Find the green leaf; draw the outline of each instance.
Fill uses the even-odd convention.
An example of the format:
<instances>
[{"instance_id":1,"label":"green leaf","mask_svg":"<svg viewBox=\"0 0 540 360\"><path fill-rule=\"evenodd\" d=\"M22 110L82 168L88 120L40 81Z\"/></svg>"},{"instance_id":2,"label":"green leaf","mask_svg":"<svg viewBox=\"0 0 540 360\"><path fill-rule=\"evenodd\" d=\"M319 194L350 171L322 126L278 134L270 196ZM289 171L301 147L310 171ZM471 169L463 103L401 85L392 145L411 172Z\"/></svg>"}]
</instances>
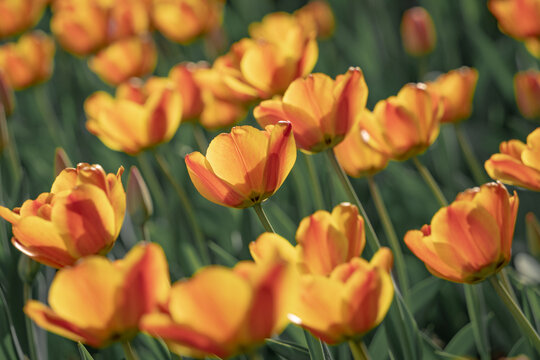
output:
<instances>
[{"instance_id":1,"label":"green leaf","mask_svg":"<svg viewBox=\"0 0 540 360\"><path fill-rule=\"evenodd\" d=\"M456 333L444 349L445 352L450 354L463 355L467 353L474 348L475 341L473 333L473 328L471 323L468 323Z\"/></svg>"},{"instance_id":2,"label":"green leaf","mask_svg":"<svg viewBox=\"0 0 540 360\"><path fill-rule=\"evenodd\" d=\"M311 335L308 331L304 330L304 334L309 351L309 356L311 360L332 360L332 357L327 346L324 342L317 338Z\"/></svg>"},{"instance_id":3,"label":"green leaf","mask_svg":"<svg viewBox=\"0 0 540 360\"><path fill-rule=\"evenodd\" d=\"M232 267L239 261L234 256L230 254L224 249L216 243L212 241L209 241L208 244L209 249L215 254L220 262L226 266Z\"/></svg>"},{"instance_id":4,"label":"green leaf","mask_svg":"<svg viewBox=\"0 0 540 360\"><path fill-rule=\"evenodd\" d=\"M266 343L270 349L279 355L286 359L295 360L309 360L310 358L308 349L299 345L295 343L282 340L266 339Z\"/></svg>"},{"instance_id":5,"label":"green leaf","mask_svg":"<svg viewBox=\"0 0 540 360\"><path fill-rule=\"evenodd\" d=\"M79 353L82 360L93 360L93 358L91 355L81 342L78 342L77 346L78 346Z\"/></svg>"},{"instance_id":6,"label":"green leaf","mask_svg":"<svg viewBox=\"0 0 540 360\"><path fill-rule=\"evenodd\" d=\"M385 332L384 325L380 325L376 331L369 345L368 349L370 354L377 354L377 360L386 360L388 357L388 343Z\"/></svg>"},{"instance_id":7,"label":"green leaf","mask_svg":"<svg viewBox=\"0 0 540 360\"><path fill-rule=\"evenodd\" d=\"M417 314L419 310L425 309L428 304L432 302L433 298L438 294L442 281L437 278L431 276L421 281L411 288L410 295L410 310L413 314Z\"/></svg>"}]
</instances>

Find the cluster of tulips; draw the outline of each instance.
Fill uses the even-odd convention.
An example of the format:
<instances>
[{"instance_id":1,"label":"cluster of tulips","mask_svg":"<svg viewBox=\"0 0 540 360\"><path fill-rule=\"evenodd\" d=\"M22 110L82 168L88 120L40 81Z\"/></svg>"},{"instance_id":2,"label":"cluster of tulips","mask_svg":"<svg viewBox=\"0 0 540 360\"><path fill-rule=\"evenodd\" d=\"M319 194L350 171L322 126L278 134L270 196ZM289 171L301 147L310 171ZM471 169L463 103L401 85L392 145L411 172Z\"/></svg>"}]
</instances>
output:
<instances>
[{"instance_id":1,"label":"cluster of tulips","mask_svg":"<svg viewBox=\"0 0 540 360\"><path fill-rule=\"evenodd\" d=\"M106 257L120 233L127 210L152 207L144 180L132 172L135 182L125 192L122 182L123 167L109 174L99 165L81 164L60 169L49 191L12 209L0 205L0 217L12 224L12 245L32 260L58 270L48 291L48 305L29 298L23 312L41 327L72 340L99 348L121 342L129 359L137 358L129 343L140 331L163 340L170 351L181 356L227 358L241 354L253 355L265 340L282 333L290 323L305 329L310 357L324 356L326 345L348 342L354 359L370 359L362 338L388 316L394 326L413 331L411 337L420 336L413 317L407 317L410 286L401 246L373 176L385 169L389 161L412 161L441 206L428 225L405 233L404 242L434 276L464 285L468 294L471 285L489 279L532 347L540 354L540 336L516 303L511 286L505 280L504 267L509 263L519 203L517 191L510 194L502 183L540 192L540 127L530 133L525 142L513 139L500 144L500 151L484 163L487 174L497 182L485 183L480 174L477 187L460 192L450 204L419 157L437 140L441 126L455 126L470 116L479 71L466 66L450 71L427 83L406 83L396 95L378 101L372 110L367 109L368 87L361 69L353 66L334 79L324 73L311 73L318 58L317 38L331 36L336 22L327 3L315 0L294 13L271 13L249 27L249 38L241 39L212 63L181 63L171 68L168 77L141 77L153 71L157 56L151 33L155 29L173 41L184 44L200 36L219 37L224 0L52 0L51 31L64 49L78 56L92 56L88 66L106 82L117 87L114 96L102 90L85 99L86 128L108 148L136 156L172 139L183 121L209 129L230 128L184 159L192 184L203 197L216 204L239 209L253 207L265 231L248 245L253 260L240 261L232 268L209 264L204 236L181 185L168 170L164 159L153 153L179 195L206 265L189 278L172 283L165 251L148 239L132 247L122 259L112 261ZM316 198L318 210L299 222L294 241L276 234L261 205L280 188L295 165L298 149L306 158L325 152L351 202L338 204L328 213ZM46 80L51 74L55 42L42 32L24 33L16 44L0 45L0 117L13 111L11 88L19 90ZM532 54L540 54L540 0L490 0L488 6L505 33L525 42ZM436 38L433 22L425 9L415 8L405 12L401 26L404 49L413 56L424 56L434 49ZM0 1L0 37L12 36L36 25L48 0ZM533 70L515 75L515 91L518 107L525 117L540 118L540 72ZM347 176L367 177L389 248L382 245ZM246 125L230 127L245 118L250 108L261 129ZM473 297L467 296L469 317L479 320ZM474 336L479 354L486 355L481 336ZM315 197L320 200L321 190L313 178ZM367 244L370 260L361 258Z\"/></svg>"}]
</instances>

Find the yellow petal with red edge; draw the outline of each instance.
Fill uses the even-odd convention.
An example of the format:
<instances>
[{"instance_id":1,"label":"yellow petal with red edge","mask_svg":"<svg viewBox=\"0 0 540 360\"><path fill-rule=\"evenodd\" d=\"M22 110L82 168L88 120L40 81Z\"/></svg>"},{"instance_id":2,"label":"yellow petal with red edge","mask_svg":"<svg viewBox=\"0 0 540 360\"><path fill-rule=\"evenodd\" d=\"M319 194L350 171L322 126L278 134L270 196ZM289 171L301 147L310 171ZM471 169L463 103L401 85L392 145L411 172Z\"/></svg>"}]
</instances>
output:
<instances>
[{"instance_id":1,"label":"yellow petal with red edge","mask_svg":"<svg viewBox=\"0 0 540 360\"><path fill-rule=\"evenodd\" d=\"M96 186L106 193L107 193L108 189L107 190L106 174L104 170L101 165L95 164L91 165L86 163L78 163L77 166L77 179L76 184L79 185L85 184L92 185Z\"/></svg>"},{"instance_id":2,"label":"yellow petal with red edge","mask_svg":"<svg viewBox=\"0 0 540 360\"><path fill-rule=\"evenodd\" d=\"M275 97L275 98L268 100L263 101L257 106L253 109L253 114L260 126L264 128L269 125L273 125L283 120L288 121L287 115L285 113L283 109L283 104L280 97Z\"/></svg>"},{"instance_id":3,"label":"yellow petal with red edge","mask_svg":"<svg viewBox=\"0 0 540 360\"><path fill-rule=\"evenodd\" d=\"M256 263L260 263L279 260L283 260L293 265L296 261L296 251L289 241L277 234L267 232L260 235L257 240L249 244L249 249L252 256Z\"/></svg>"},{"instance_id":4,"label":"yellow petal with red edge","mask_svg":"<svg viewBox=\"0 0 540 360\"><path fill-rule=\"evenodd\" d=\"M319 51L318 45L315 37L311 37L310 39L306 40L305 47L304 47L302 56L298 64L298 70L297 77L304 77L312 71L315 66L318 59Z\"/></svg>"},{"instance_id":5,"label":"yellow petal with red edge","mask_svg":"<svg viewBox=\"0 0 540 360\"><path fill-rule=\"evenodd\" d=\"M508 155L514 158L519 161L521 160L521 155L523 152L527 147L527 145L522 142L518 140L513 139L506 142L501 142L500 146L499 147L500 153Z\"/></svg>"},{"instance_id":6,"label":"yellow petal with red edge","mask_svg":"<svg viewBox=\"0 0 540 360\"><path fill-rule=\"evenodd\" d=\"M20 215L14 212L8 208L6 207L0 206L0 217L1 217L7 221L14 225L20 220Z\"/></svg>"},{"instance_id":7,"label":"yellow petal with red edge","mask_svg":"<svg viewBox=\"0 0 540 360\"><path fill-rule=\"evenodd\" d=\"M373 266L378 267L385 270L386 272L390 273L393 266L393 261L394 261L392 252L389 248L385 247L381 247L373 256L369 264Z\"/></svg>"},{"instance_id":8,"label":"yellow petal with red edge","mask_svg":"<svg viewBox=\"0 0 540 360\"><path fill-rule=\"evenodd\" d=\"M190 177L194 185L200 194L207 199L215 203L226 206L237 207L243 207L251 205L251 202L246 200L248 195L239 192L235 187L215 175L212 167L205 157L200 152L193 152L185 157L186 166Z\"/></svg>"},{"instance_id":9,"label":"yellow petal with red edge","mask_svg":"<svg viewBox=\"0 0 540 360\"><path fill-rule=\"evenodd\" d=\"M76 185L77 181L77 170L73 168L66 168L60 172L60 173L56 178L51 187L51 193L55 194L61 191L66 190L71 190Z\"/></svg>"},{"instance_id":10,"label":"yellow petal with red edge","mask_svg":"<svg viewBox=\"0 0 540 360\"><path fill-rule=\"evenodd\" d=\"M57 195L53 201L51 219L58 232L65 240L66 245L71 253L79 257L108 251L112 245L115 239L116 228L115 215L110 202L104 191L94 185L81 185L69 193L64 192Z\"/></svg>"},{"instance_id":11,"label":"yellow petal with red edge","mask_svg":"<svg viewBox=\"0 0 540 360\"><path fill-rule=\"evenodd\" d=\"M89 118L98 118L101 112L108 109L112 108L114 105L114 98L109 94L103 91L98 91L86 99L84 103L84 108L85 112Z\"/></svg>"},{"instance_id":12,"label":"yellow petal with red edge","mask_svg":"<svg viewBox=\"0 0 540 360\"><path fill-rule=\"evenodd\" d=\"M275 125L265 129L270 132L270 137L268 145L265 170L263 176L263 183L265 183L265 191L268 193L273 193L280 187L293 167L296 160L297 152L292 130L292 126L290 122L280 122Z\"/></svg>"},{"instance_id":13,"label":"yellow petal with red edge","mask_svg":"<svg viewBox=\"0 0 540 360\"><path fill-rule=\"evenodd\" d=\"M207 91L203 92L204 105L200 120L201 125L207 129L212 130L230 126L244 118L247 111L244 105L219 99L215 97Z\"/></svg>"},{"instance_id":14,"label":"yellow petal with red edge","mask_svg":"<svg viewBox=\"0 0 540 360\"><path fill-rule=\"evenodd\" d=\"M123 222L125 214L126 206L126 194L121 180L121 176L125 169L121 166L118 170L116 174L107 174L108 193L108 197L112 207L115 213L115 225L116 229L115 233L114 238L117 238L120 232Z\"/></svg>"},{"instance_id":15,"label":"yellow petal with red edge","mask_svg":"<svg viewBox=\"0 0 540 360\"><path fill-rule=\"evenodd\" d=\"M388 100L383 100L376 104L374 111L375 116L381 121L381 125L385 132L384 135L391 150L392 157L397 160L405 160L408 156L409 151L421 143L420 132L417 121L414 114L401 105L392 97Z\"/></svg>"},{"instance_id":16,"label":"yellow petal with red edge","mask_svg":"<svg viewBox=\"0 0 540 360\"><path fill-rule=\"evenodd\" d=\"M354 118L360 114L365 108L368 95L368 89L362 71L358 68L350 68L345 74L336 76L333 93L336 100L335 133L345 135L350 129L354 122Z\"/></svg>"},{"instance_id":17,"label":"yellow petal with red edge","mask_svg":"<svg viewBox=\"0 0 540 360\"><path fill-rule=\"evenodd\" d=\"M332 220L336 226L345 236L348 241L348 246L347 255L344 261L348 261L353 258L360 256L365 246L365 239L364 222L363 218L359 216L358 209L357 207L349 203L342 203L333 208L331 215Z\"/></svg>"},{"instance_id":18,"label":"yellow petal with red edge","mask_svg":"<svg viewBox=\"0 0 540 360\"><path fill-rule=\"evenodd\" d=\"M504 183L518 186L538 191L540 188L540 172L524 165L520 160L518 160L511 156L504 154L494 154L484 164L486 171L491 178L499 180Z\"/></svg>"},{"instance_id":19,"label":"yellow petal with red edge","mask_svg":"<svg viewBox=\"0 0 540 360\"><path fill-rule=\"evenodd\" d=\"M540 172L540 128L537 129L530 133L527 138L527 147L521 155L522 160L525 165L534 169Z\"/></svg>"},{"instance_id":20,"label":"yellow petal with red edge","mask_svg":"<svg viewBox=\"0 0 540 360\"><path fill-rule=\"evenodd\" d=\"M148 116L147 131L150 144L155 144L168 141L174 136L180 124L182 115L182 99L179 92L171 88L167 88L162 91L155 93L151 93L145 105L148 112Z\"/></svg>"}]
</instances>

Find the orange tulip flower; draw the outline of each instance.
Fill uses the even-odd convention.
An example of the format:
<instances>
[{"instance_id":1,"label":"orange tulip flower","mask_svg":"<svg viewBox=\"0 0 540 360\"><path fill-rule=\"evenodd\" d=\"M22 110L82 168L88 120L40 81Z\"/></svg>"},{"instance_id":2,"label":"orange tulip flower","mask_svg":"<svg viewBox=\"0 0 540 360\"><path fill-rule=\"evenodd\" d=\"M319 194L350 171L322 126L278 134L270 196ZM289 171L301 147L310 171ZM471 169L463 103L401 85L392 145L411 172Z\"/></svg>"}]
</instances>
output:
<instances>
[{"instance_id":1,"label":"orange tulip flower","mask_svg":"<svg viewBox=\"0 0 540 360\"><path fill-rule=\"evenodd\" d=\"M540 6L540 0L489 0L488 7L491 12L497 19L501 31L517 39L522 39L540 37Z\"/></svg>"},{"instance_id":2,"label":"orange tulip flower","mask_svg":"<svg viewBox=\"0 0 540 360\"><path fill-rule=\"evenodd\" d=\"M432 92L434 96L438 96L443 105L444 111L443 115L441 119L441 123L455 123L467 118L470 116L472 109L472 102L478 77L478 72L475 68L462 67L439 76L434 82L427 83L428 91Z\"/></svg>"},{"instance_id":3,"label":"orange tulip flower","mask_svg":"<svg viewBox=\"0 0 540 360\"><path fill-rule=\"evenodd\" d=\"M154 25L163 35L172 40L179 43L186 44L194 40L198 37L212 31L220 26L222 20L224 0L154 0L152 15Z\"/></svg>"},{"instance_id":4,"label":"orange tulip flower","mask_svg":"<svg viewBox=\"0 0 540 360\"><path fill-rule=\"evenodd\" d=\"M364 110L367 99L368 91L362 72L359 68L350 68L346 74L340 75L334 80L324 74L319 73L311 75L304 79L296 79L287 89L282 99L275 99L264 101L254 109L254 115L258 122L263 126L283 120L289 120L293 125L293 129L298 147L306 152L315 153L332 147L341 142L349 131L354 122L355 117Z\"/></svg>"},{"instance_id":5,"label":"orange tulip flower","mask_svg":"<svg viewBox=\"0 0 540 360\"><path fill-rule=\"evenodd\" d=\"M0 216L12 224L13 237L12 242L15 247L26 255L43 264L57 268L71 265L79 258L95 254L106 254L112 247L119 234L123 222L126 204L125 193L120 179L123 172L122 166L116 174L106 174L101 166L81 163L77 167L64 169L57 177L52 186L50 193L42 193L34 200L28 200L12 211L0 205Z\"/></svg>"},{"instance_id":6,"label":"orange tulip flower","mask_svg":"<svg viewBox=\"0 0 540 360\"><path fill-rule=\"evenodd\" d=\"M55 51L54 43L52 39L40 31L35 31L20 37L17 43L10 43L0 46L0 72L4 73L7 82L16 90L21 90L29 86L43 82L49 79L53 71L53 59Z\"/></svg>"},{"instance_id":7,"label":"orange tulip flower","mask_svg":"<svg viewBox=\"0 0 540 360\"><path fill-rule=\"evenodd\" d=\"M182 97L183 110L182 117L184 121L199 119L204 109L201 88L197 83L195 77L195 73L200 69L208 69L207 63L201 62L199 63L182 63L175 66L169 72L168 77L174 82Z\"/></svg>"},{"instance_id":8,"label":"orange tulip flower","mask_svg":"<svg viewBox=\"0 0 540 360\"><path fill-rule=\"evenodd\" d=\"M41 17L47 2L46 0L5 0L0 2L0 23L0 38L8 37L24 31L34 26Z\"/></svg>"},{"instance_id":9,"label":"orange tulip flower","mask_svg":"<svg viewBox=\"0 0 540 360\"><path fill-rule=\"evenodd\" d=\"M249 249L252 257L256 263L274 262L277 260L286 262L290 264L297 264L298 253L293 245L289 241L277 234L268 232L265 232L258 237L255 241L250 242Z\"/></svg>"},{"instance_id":10,"label":"orange tulip flower","mask_svg":"<svg viewBox=\"0 0 540 360\"><path fill-rule=\"evenodd\" d=\"M404 240L411 251L421 260L425 263L427 269L435 276L451 281L462 283L476 283L496 273L510 261L512 241L519 202L516 192L511 197L502 183L487 183L478 188L470 189L458 195L452 204L439 210L434 216L430 225L424 225L421 230L412 230L407 232Z\"/></svg>"},{"instance_id":11,"label":"orange tulip flower","mask_svg":"<svg viewBox=\"0 0 540 360\"><path fill-rule=\"evenodd\" d=\"M505 183L522 187L536 191L540 191L540 128L538 128L528 135L526 144L518 140L511 140L500 144L500 153L492 155L490 159L485 162L485 168L490 177Z\"/></svg>"},{"instance_id":12,"label":"orange tulip flower","mask_svg":"<svg viewBox=\"0 0 540 360\"><path fill-rule=\"evenodd\" d=\"M102 91L94 93L86 100L84 105L87 116L86 126L89 132L99 137L102 142L111 149L133 155L137 154L142 151L168 141L174 136L181 122L182 102L180 93L168 79L162 78L150 78L144 85L135 79L118 87L116 93L116 98Z\"/></svg>"},{"instance_id":13,"label":"orange tulip flower","mask_svg":"<svg viewBox=\"0 0 540 360\"><path fill-rule=\"evenodd\" d=\"M50 287L48 299L49 307L32 299L24 306L24 311L36 324L58 335L96 347L104 347L115 341L127 341L139 332L139 323L143 315L153 312L157 306L165 303L170 289L168 265L162 248L158 244L150 243L137 245L131 249L124 259L112 262L103 256L92 256L85 258L74 266L60 270L55 277Z\"/></svg>"},{"instance_id":14,"label":"orange tulip flower","mask_svg":"<svg viewBox=\"0 0 540 360\"><path fill-rule=\"evenodd\" d=\"M520 111L524 117L533 119L534 118L540 118L540 71L534 70L528 70L530 71L518 72L514 77L514 90L517 104Z\"/></svg>"},{"instance_id":15,"label":"orange tulip flower","mask_svg":"<svg viewBox=\"0 0 540 360\"><path fill-rule=\"evenodd\" d=\"M294 165L296 158L296 150L290 122L281 122L273 126L267 126L265 130L258 130L250 126L241 126L233 127L230 133L222 133L212 140L208 148L206 157L199 152L194 152L186 156L185 160L189 175L194 185L202 196L215 203L225 206L237 208L245 208L261 202L268 198L279 188Z\"/></svg>"},{"instance_id":16,"label":"orange tulip flower","mask_svg":"<svg viewBox=\"0 0 540 360\"><path fill-rule=\"evenodd\" d=\"M141 328L152 335L163 339L171 351L181 355L200 358L211 356L226 358L242 352L246 352L263 343L265 339L281 332L287 323L287 314L291 304L295 300L296 279L295 274L284 262L260 265L248 261L238 263L233 270L219 266L210 266L201 270L187 281L181 281L174 284L164 313L146 315L142 321Z\"/></svg>"},{"instance_id":17,"label":"orange tulip flower","mask_svg":"<svg viewBox=\"0 0 540 360\"><path fill-rule=\"evenodd\" d=\"M381 323L389 309L393 299L394 289L390 274L392 263L392 252L387 248L381 248L374 256L369 263L362 258L354 258L349 262L337 266L328 277L319 275L304 275L300 281L300 297L288 318L294 323L308 330L315 336L330 344L335 344L346 340L357 339Z\"/></svg>"},{"instance_id":18,"label":"orange tulip flower","mask_svg":"<svg viewBox=\"0 0 540 360\"><path fill-rule=\"evenodd\" d=\"M405 51L412 56L423 56L432 52L436 44L436 33L433 21L427 10L421 7L414 7L404 12L400 28L402 41Z\"/></svg>"},{"instance_id":19,"label":"orange tulip flower","mask_svg":"<svg viewBox=\"0 0 540 360\"><path fill-rule=\"evenodd\" d=\"M98 54L89 60L88 64L91 70L97 74L103 81L112 85L116 86L126 81L132 77L141 77L150 73L154 70L157 59L157 54L154 42L150 36L142 36L123 39L115 42L99 52Z\"/></svg>"},{"instance_id":20,"label":"orange tulip flower","mask_svg":"<svg viewBox=\"0 0 540 360\"><path fill-rule=\"evenodd\" d=\"M307 32L314 30L319 38L328 38L334 33L335 23L335 18L331 8L327 2L323 0L316 0L310 2L301 8L295 11L294 15Z\"/></svg>"},{"instance_id":21,"label":"orange tulip flower","mask_svg":"<svg viewBox=\"0 0 540 360\"><path fill-rule=\"evenodd\" d=\"M425 84L406 84L397 95L378 102L375 107L373 113L365 110L361 116L362 137L374 149L384 154L393 160L402 161L425 151L435 140L439 133L439 124L444 110L439 101L431 96L427 90Z\"/></svg>"}]
</instances>

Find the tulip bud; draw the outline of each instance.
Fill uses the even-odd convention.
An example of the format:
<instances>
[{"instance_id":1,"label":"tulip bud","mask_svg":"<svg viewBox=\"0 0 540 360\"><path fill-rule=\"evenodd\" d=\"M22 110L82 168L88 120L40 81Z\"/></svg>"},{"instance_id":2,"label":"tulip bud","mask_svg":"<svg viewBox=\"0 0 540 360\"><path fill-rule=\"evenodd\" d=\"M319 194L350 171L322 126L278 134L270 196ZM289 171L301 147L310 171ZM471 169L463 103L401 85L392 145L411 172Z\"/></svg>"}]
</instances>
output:
<instances>
[{"instance_id":1,"label":"tulip bud","mask_svg":"<svg viewBox=\"0 0 540 360\"><path fill-rule=\"evenodd\" d=\"M11 115L15 107L15 101L13 91L11 87L7 82L6 76L0 72L0 104L3 108L3 110L6 116L7 117Z\"/></svg>"},{"instance_id":2,"label":"tulip bud","mask_svg":"<svg viewBox=\"0 0 540 360\"><path fill-rule=\"evenodd\" d=\"M527 213L525 218L526 224L526 230L528 246L530 253L540 259L540 224L533 212Z\"/></svg>"},{"instance_id":3,"label":"tulip bud","mask_svg":"<svg viewBox=\"0 0 540 360\"><path fill-rule=\"evenodd\" d=\"M64 149L60 147L59 147L55 149L54 168L55 177L59 175L64 169L72 167L72 163Z\"/></svg>"},{"instance_id":4,"label":"tulip bud","mask_svg":"<svg viewBox=\"0 0 540 360\"><path fill-rule=\"evenodd\" d=\"M514 88L516 100L519 110L524 117L532 119L535 118L540 118L540 71L530 70L529 71L519 72L514 76Z\"/></svg>"},{"instance_id":5,"label":"tulip bud","mask_svg":"<svg viewBox=\"0 0 540 360\"><path fill-rule=\"evenodd\" d=\"M8 146L10 141L9 138L7 123L7 120L2 107L2 105L0 102L0 155L1 155L4 149Z\"/></svg>"},{"instance_id":6,"label":"tulip bud","mask_svg":"<svg viewBox=\"0 0 540 360\"><path fill-rule=\"evenodd\" d=\"M436 33L432 18L428 12L423 7L415 7L406 11L403 15L401 25L401 32L402 42L406 52L412 56L423 56L433 51L436 44Z\"/></svg>"},{"instance_id":7,"label":"tulip bud","mask_svg":"<svg viewBox=\"0 0 540 360\"><path fill-rule=\"evenodd\" d=\"M126 196L128 213L129 213L133 222L137 224L144 224L150 217L153 213L153 207L151 197L148 189L144 180L137 167L133 166L130 169L128 180Z\"/></svg>"}]
</instances>

